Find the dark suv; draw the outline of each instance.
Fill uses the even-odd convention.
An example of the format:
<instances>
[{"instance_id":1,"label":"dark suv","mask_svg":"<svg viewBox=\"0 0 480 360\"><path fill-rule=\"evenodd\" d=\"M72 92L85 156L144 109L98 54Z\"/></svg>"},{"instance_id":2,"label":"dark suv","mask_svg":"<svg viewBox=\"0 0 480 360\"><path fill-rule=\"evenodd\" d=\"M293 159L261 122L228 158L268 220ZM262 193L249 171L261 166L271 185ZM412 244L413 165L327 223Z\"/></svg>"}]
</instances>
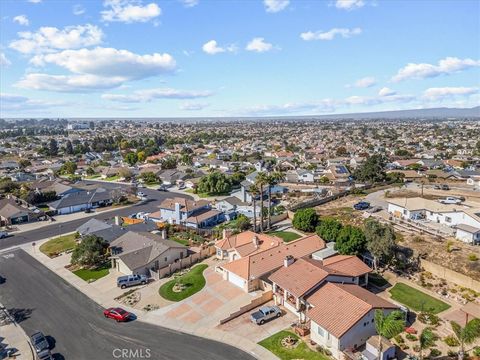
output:
<instances>
[{"instance_id":1,"label":"dark suv","mask_svg":"<svg viewBox=\"0 0 480 360\"><path fill-rule=\"evenodd\" d=\"M360 201L362 202L359 202L353 206L355 210L365 210L369 208L371 204L365 201Z\"/></svg>"}]
</instances>

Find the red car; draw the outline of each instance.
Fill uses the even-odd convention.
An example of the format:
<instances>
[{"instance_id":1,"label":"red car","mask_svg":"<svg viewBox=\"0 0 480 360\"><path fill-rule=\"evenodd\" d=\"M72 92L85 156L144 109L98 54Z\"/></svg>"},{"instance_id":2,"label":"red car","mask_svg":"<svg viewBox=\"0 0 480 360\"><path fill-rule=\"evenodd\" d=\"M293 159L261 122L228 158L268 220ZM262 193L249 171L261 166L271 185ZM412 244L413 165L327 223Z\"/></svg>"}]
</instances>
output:
<instances>
[{"instance_id":1,"label":"red car","mask_svg":"<svg viewBox=\"0 0 480 360\"><path fill-rule=\"evenodd\" d=\"M106 318L110 318L115 320L118 322L124 322L128 320L132 314L121 308L115 307L117 308L109 308L105 310L104 311L104 315Z\"/></svg>"}]
</instances>

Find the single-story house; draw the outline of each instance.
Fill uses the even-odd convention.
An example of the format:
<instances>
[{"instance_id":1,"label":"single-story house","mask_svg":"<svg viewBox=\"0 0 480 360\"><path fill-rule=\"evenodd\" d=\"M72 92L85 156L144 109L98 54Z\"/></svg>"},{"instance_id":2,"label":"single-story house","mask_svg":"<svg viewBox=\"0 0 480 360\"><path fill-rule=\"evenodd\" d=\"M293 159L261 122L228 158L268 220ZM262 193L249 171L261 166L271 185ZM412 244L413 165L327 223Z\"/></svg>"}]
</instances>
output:
<instances>
[{"instance_id":1,"label":"single-story house","mask_svg":"<svg viewBox=\"0 0 480 360\"><path fill-rule=\"evenodd\" d=\"M55 201L48 203L49 208L56 211L58 215L68 214L108 205L112 204L112 192L103 188L97 188L92 190L83 190L66 195Z\"/></svg>"},{"instance_id":2,"label":"single-story house","mask_svg":"<svg viewBox=\"0 0 480 360\"><path fill-rule=\"evenodd\" d=\"M9 198L0 199L0 225L11 225L23 223L30 221L31 211L24 207L18 204L14 199Z\"/></svg>"},{"instance_id":3,"label":"single-story house","mask_svg":"<svg viewBox=\"0 0 480 360\"><path fill-rule=\"evenodd\" d=\"M112 267L118 271L127 275L134 274L142 274L149 275L151 269L156 271L185 257L188 255L188 248L176 242L162 237L162 236L148 232L135 232L129 231L110 243L109 248L111 252Z\"/></svg>"},{"instance_id":4,"label":"single-story house","mask_svg":"<svg viewBox=\"0 0 480 360\"><path fill-rule=\"evenodd\" d=\"M465 224L460 224L455 226L456 230L456 238L465 242L473 244L473 245L478 244L480 245L480 228L472 226Z\"/></svg>"}]
</instances>

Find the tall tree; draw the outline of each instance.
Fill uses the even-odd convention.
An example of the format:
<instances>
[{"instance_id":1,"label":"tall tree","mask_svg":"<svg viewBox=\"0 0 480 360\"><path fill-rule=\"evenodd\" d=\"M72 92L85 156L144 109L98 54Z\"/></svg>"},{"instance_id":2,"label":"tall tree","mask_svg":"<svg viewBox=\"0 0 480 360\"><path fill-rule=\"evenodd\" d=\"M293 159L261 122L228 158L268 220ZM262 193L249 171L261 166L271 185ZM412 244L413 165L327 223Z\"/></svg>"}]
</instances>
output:
<instances>
[{"instance_id":1,"label":"tall tree","mask_svg":"<svg viewBox=\"0 0 480 360\"><path fill-rule=\"evenodd\" d=\"M72 144L73 143L69 140L67 140L65 146L65 153L69 155L72 155L74 152Z\"/></svg>"},{"instance_id":2,"label":"tall tree","mask_svg":"<svg viewBox=\"0 0 480 360\"><path fill-rule=\"evenodd\" d=\"M253 208L253 228L254 232L257 232L257 220L256 215L257 211L256 204L256 197L258 196L259 192L259 191L258 187L254 184L252 184L249 188L249 192L252 198Z\"/></svg>"},{"instance_id":3,"label":"tall tree","mask_svg":"<svg viewBox=\"0 0 480 360\"><path fill-rule=\"evenodd\" d=\"M453 331L460 344L460 350L458 354L458 359L463 360L465 356L465 345L472 344L476 339L480 338L480 319L472 319L463 327L456 322L452 321L450 323Z\"/></svg>"},{"instance_id":4,"label":"tall tree","mask_svg":"<svg viewBox=\"0 0 480 360\"><path fill-rule=\"evenodd\" d=\"M272 196L271 192L271 188L279 182L284 178L283 174L280 172L272 172L271 174L270 172L266 178L266 182L268 187L268 212L267 229L270 230L271 228L271 208L272 210L271 201Z\"/></svg>"},{"instance_id":5,"label":"tall tree","mask_svg":"<svg viewBox=\"0 0 480 360\"><path fill-rule=\"evenodd\" d=\"M381 356L383 350L382 347L382 337L389 339L397 335L403 331L405 324L403 314L399 311L394 311L385 316L383 309L377 309L374 315L375 325L376 331L378 335L378 354L379 358L383 358Z\"/></svg>"},{"instance_id":6,"label":"tall tree","mask_svg":"<svg viewBox=\"0 0 480 360\"><path fill-rule=\"evenodd\" d=\"M365 163L358 167L355 172L354 175L357 180L363 181L371 183L380 182L384 181L386 177L385 169L386 163L385 157L379 154L376 154L369 157L365 162Z\"/></svg>"},{"instance_id":7,"label":"tall tree","mask_svg":"<svg viewBox=\"0 0 480 360\"><path fill-rule=\"evenodd\" d=\"M292 222L293 228L303 231L310 232L314 231L318 223L319 218L314 208L306 208L304 209L300 209L295 212Z\"/></svg>"},{"instance_id":8,"label":"tall tree","mask_svg":"<svg viewBox=\"0 0 480 360\"><path fill-rule=\"evenodd\" d=\"M99 237L95 235L86 235L82 240L76 247L72 253L71 262L73 264L90 267L99 266L105 259L105 254L106 244L103 238Z\"/></svg>"},{"instance_id":9,"label":"tall tree","mask_svg":"<svg viewBox=\"0 0 480 360\"><path fill-rule=\"evenodd\" d=\"M256 177L255 180L255 184L259 187L260 193L260 232L263 232L264 228L264 198L263 193L264 195L264 185L266 185L267 181L267 174L264 172L259 172Z\"/></svg>"},{"instance_id":10,"label":"tall tree","mask_svg":"<svg viewBox=\"0 0 480 360\"><path fill-rule=\"evenodd\" d=\"M51 138L49 142L48 152L49 156L56 156L58 153L58 145L57 141L53 138Z\"/></svg>"},{"instance_id":11,"label":"tall tree","mask_svg":"<svg viewBox=\"0 0 480 360\"><path fill-rule=\"evenodd\" d=\"M366 244L367 250L371 253L374 259L374 269L377 270L379 261L388 262L393 257L396 244L395 243L395 233L393 227L381 224L378 220L371 219L367 221L366 220L364 234L365 232Z\"/></svg>"}]
</instances>

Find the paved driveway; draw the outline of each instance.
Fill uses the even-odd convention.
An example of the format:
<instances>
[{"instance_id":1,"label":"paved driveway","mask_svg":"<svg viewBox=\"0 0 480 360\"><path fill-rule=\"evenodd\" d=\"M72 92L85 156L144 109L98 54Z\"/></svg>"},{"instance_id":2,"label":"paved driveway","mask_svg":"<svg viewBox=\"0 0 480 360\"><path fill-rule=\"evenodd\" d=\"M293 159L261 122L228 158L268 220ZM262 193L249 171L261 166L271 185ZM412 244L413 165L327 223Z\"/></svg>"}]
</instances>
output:
<instances>
[{"instance_id":1,"label":"paved driveway","mask_svg":"<svg viewBox=\"0 0 480 360\"><path fill-rule=\"evenodd\" d=\"M214 265L211 265L203 272L206 279L206 286L201 291L179 303L173 304L153 312L155 316L160 316L169 323L183 323L190 325L212 328L217 326L220 320L225 318L238 309L243 305L250 303L259 294L255 293L247 294L240 288L226 281L218 274L214 270Z\"/></svg>"},{"instance_id":2,"label":"paved driveway","mask_svg":"<svg viewBox=\"0 0 480 360\"><path fill-rule=\"evenodd\" d=\"M238 336L248 339L254 342L258 342L280 331L290 327L290 325L296 322L298 318L292 313L282 308L283 316L279 318L276 318L262 325L253 324L250 320L250 314L260 308L258 307L222 325L217 326L219 330L235 333ZM273 305L273 301L271 301L264 305Z\"/></svg>"}]
</instances>

